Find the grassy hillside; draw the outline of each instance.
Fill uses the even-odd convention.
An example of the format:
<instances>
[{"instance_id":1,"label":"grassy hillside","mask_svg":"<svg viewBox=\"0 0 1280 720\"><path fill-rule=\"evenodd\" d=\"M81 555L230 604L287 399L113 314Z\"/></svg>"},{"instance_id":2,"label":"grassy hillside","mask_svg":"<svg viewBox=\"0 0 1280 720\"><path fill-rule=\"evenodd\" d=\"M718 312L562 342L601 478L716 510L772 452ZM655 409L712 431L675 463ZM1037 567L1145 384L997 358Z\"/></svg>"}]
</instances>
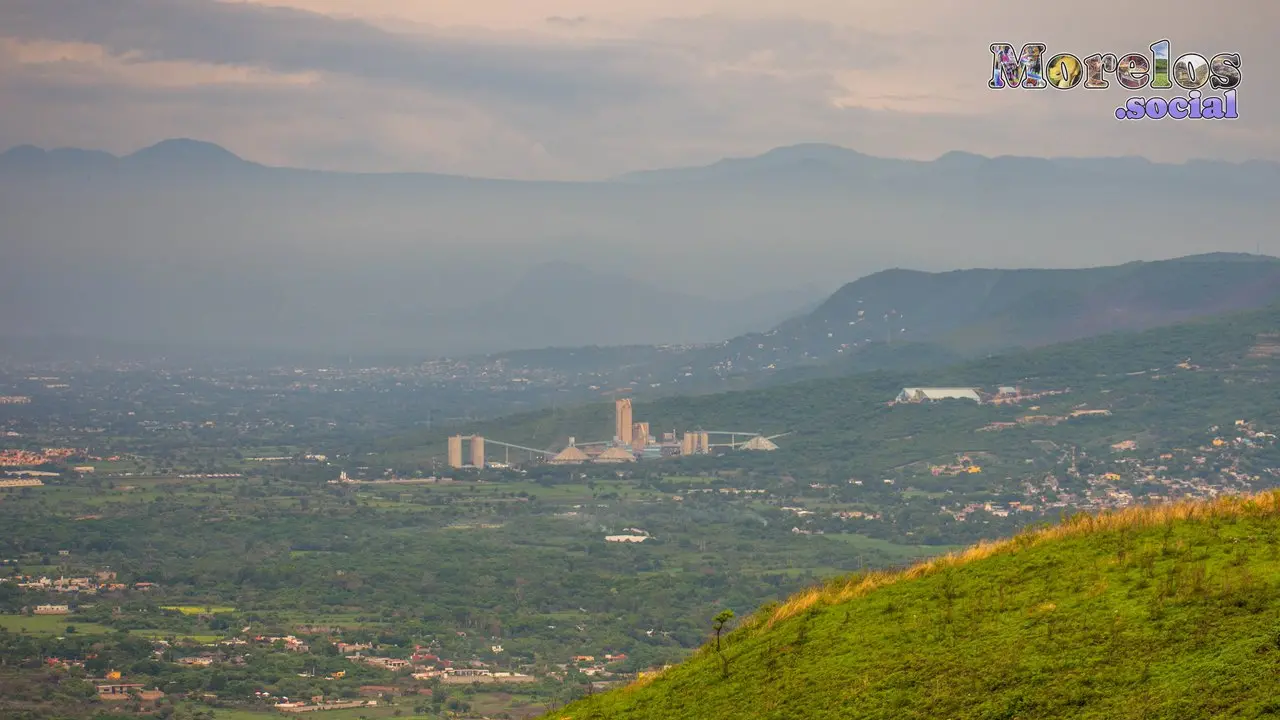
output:
<instances>
[{"instance_id":1,"label":"grassy hillside","mask_svg":"<svg viewBox=\"0 0 1280 720\"><path fill-rule=\"evenodd\" d=\"M1008 540L980 545L894 573L876 572L837 579L755 613L722 638L719 651L712 640L690 660L616 691L582 700L548 716L560 720L799 718L1159 718L1260 717L1280 713L1275 681L1280 666L1280 492L1241 499L1136 509L1099 516L1076 516L1057 526L1029 530Z\"/></svg>"},{"instance_id":2,"label":"grassy hillside","mask_svg":"<svg viewBox=\"0 0 1280 720\"><path fill-rule=\"evenodd\" d=\"M1000 433L974 432L989 423L1012 421L1028 413L1065 414L1080 406L1111 410L1111 417L1056 426L1054 440L1081 444L1113 442L1152 432L1171 444L1212 424L1229 423L1241 417L1271 418L1280 414L1280 400L1272 382L1277 356L1257 351L1280 326L1280 308L1207 319L1135 333L1119 333L976 360L937 371L875 373L841 378L813 380L763 389L637 402L633 417L650 422L654 432L697 428L795 434L779 440L781 451L762 454L737 453L716 462L787 472L843 475L879 472L948 453L974 451L1004 453L1022 463L1022 448L1045 433L1041 428L1019 428ZM601 404L507 417L461 429L516 444L557 449L572 435L580 441L608 439L612 434L612 405ZM1023 406L978 406L960 401L909 407L886 406L901 387L923 385L997 386L1017 383L1032 390L1069 389L1068 393ZM444 432L434 432L389 439L365 450L385 453L392 462L413 463L444 455Z\"/></svg>"}]
</instances>

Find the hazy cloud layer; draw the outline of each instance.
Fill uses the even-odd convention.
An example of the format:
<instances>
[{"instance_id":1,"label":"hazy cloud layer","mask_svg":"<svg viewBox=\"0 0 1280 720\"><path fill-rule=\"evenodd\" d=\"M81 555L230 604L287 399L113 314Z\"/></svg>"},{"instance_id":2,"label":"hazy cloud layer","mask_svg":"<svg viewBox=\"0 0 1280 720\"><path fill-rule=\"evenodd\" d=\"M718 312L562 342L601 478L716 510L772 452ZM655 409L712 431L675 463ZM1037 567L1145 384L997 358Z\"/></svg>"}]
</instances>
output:
<instances>
[{"instance_id":1,"label":"hazy cloud layer","mask_svg":"<svg viewBox=\"0 0 1280 720\"><path fill-rule=\"evenodd\" d=\"M596 177L639 168L704 162L802 141L832 142L887 156L932 157L954 148L990 154L1077 155L1143 154L1163 161L1195 157L1280 159L1280 94L1264 53L1280 17L1273 0L1237 2L1230 17L1199 1L1166 1L1159 12L1097 0L1035 8L1011 2L938 3L934 0L649 1L501 0L418 2L411 0L272 0L268 2L216 2L212 0L8 0L0 5L0 144L79 145L126 152L174 135L206 138L262 162L353 170L421 170L521 177ZM1240 121L1118 123L1111 114L1127 95L1120 89L997 93L986 88L989 42L1045 41L1053 50L1139 52L1162 36L1173 40L1174 53L1236 51L1244 55Z\"/></svg>"}]
</instances>

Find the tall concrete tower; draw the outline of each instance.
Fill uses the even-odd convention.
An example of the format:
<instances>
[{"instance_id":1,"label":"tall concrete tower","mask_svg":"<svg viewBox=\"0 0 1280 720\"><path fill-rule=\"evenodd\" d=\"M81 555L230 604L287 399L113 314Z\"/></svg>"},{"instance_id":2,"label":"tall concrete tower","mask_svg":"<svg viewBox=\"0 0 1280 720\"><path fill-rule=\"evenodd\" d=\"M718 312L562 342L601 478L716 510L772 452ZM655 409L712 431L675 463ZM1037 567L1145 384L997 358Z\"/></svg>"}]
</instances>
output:
<instances>
[{"instance_id":1,"label":"tall concrete tower","mask_svg":"<svg viewBox=\"0 0 1280 720\"><path fill-rule=\"evenodd\" d=\"M448 437L448 466L455 469L463 467L462 458L462 436L458 435Z\"/></svg>"},{"instance_id":2,"label":"tall concrete tower","mask_svg":"<svg viewBox=\"0 0 1280 720\"><path fill-rule=\"evenodd\" d=\"M615 427L615 437L618 442L625 446L630 446L633 441L632 407L630 398L620 398L615 401L616 420Z\"/></svg>"},{"instance_id":3,"label":"tall concrete tower","mask_svg":"<svg viewBox=\"0 0 1280 720\"><path fill-rule=\"evenodd\" d=\"M636 450L642 450L647 446L650 430L648 422L636 422L633 426L633 437L632 448Z\"/></svg>"},{"instance_id":4,"label":"tall concrete tower","mask_svg":"<svg viewBox=\"0 0 1280 720\"><path fill-rule=\"evenodd\" d=\"M471 437L470 441L471 459L471 464L476 468L485 468L485 453L484 438L478 435Z\"/></svg>"}]
</instances>

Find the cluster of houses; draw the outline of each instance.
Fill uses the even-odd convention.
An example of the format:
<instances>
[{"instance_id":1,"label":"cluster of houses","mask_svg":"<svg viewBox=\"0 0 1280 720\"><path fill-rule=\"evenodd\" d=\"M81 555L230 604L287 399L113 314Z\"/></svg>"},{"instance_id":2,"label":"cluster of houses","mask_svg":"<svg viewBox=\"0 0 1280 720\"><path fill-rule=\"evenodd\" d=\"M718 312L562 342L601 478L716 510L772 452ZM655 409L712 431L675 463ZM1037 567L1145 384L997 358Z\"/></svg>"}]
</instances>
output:
<instances>
[{"instance_id":1,"label":"cluster of houses","mask_svg":"<svg viewBox=\"0 0 1280 720\"><path fill-rule=\"evenodd\" d=\"M944 465L934 465L930 466L930 474L935 477L944 476L957 476L963 474L977 474L981 473L982 469L972 458L967 455L959 455L955 463Z\"/></svg>"},{"instance_id":2,"label":"cluster of houses","mask_svg":"<svg viewBox=\"0 0 1280 720\"><path fill-rule=\"evenodd\" d=\"M438 656L419 646L408 659L364 655L363 651L373 649L367 644L350 644L341 642L336 644L337 650L351 660L392 672L408 671L414 679L421 680L439 679L443 683L463 684L468 683L524 683L537 681L533 676L518 673L498 671L491 668L488 663L477 660L461 665Z\"/></svg>"},{"instance_id":3,"label":"cluster of houses","mask_svg":"<svg viewBox=\"0 0 1280 720\"><path fill-rule=\"evenodd\" d=\"M1042 414L1030 414L1021 416L1012 421L999 421L990 423L976 430L980 432L987 431L998 431L1028 426L1054 426L1066 421L1083 418L1106 417L1112 414L1109 409L1074 409L1066 415L1059 416Z\"/></svg>"},{"instance_id":4,"label":"cluster of houses","mask_svg":"<svg viewBox=\"0 0 1280 720\"><path fill-rule=\"evenodd\" d=\"M32 451L17 449L0 450L0 467L24 467L37 466L49 463L63 461L73 457L87 457L85 450L70 448L44 448L38 451Z\"/></svg>"},{"instance_id":5,"label":"cluster of houses","mask_svg":"<svg viewBox=\"0 0 1280 720\"><path fill-rule=\"evenodd\" d=\"M954 508L942 508L941 513L951 516L960 522L966 521L973 515L980 512L995 517L1006 518L1015 513L1036 511L1036 506L1030 503L1024 503L1020 501L1012 501L1006 504L986 502L982 503L973 502Z\"/></svg>"},{"instance_id":6,"label":"cluster of houses","mask_svg":"<svg viewBox=\"0 0 1280 720\"><path fill-rule=\"evenodd\" d=\"M116 573L108 570L96 572L93 576L52 578L45 576L36 577L30 576L13 576L0 578L0 582L13 582L20 588L37 591L60 593L71 593L91 595L103 592L115 592L130 589L130 585L116 581ZM132 589L143 590L154 588L154 583L140 582L132 585Z\"/></svg>"},{"instance_id":7,"label":"cluster of houses","mask_svg":"<svg viewBox=\"0 0 1280 720\"><path fill-rule=\"evenodd\" d=\"M1226 428L1216 426L1208 428L1206 442L1195 448L1177 448L1144 457L1139 444L1131 439L1110 443L1111 456L1096 459L1091 472L1081 472L1079 463L1089 456L1078 449L1068 450L1061 462L1066 465L1059 472L1049 472L1041 480L1024 480L1025 501L1006 504L974 503L941 508L940 512L963 522L979 511L1006 518L1011 513L1039 510L1048 513L1064 510L1098 511L1125 507L1141 502L1164 502L1181 499L1209 499L1223 495L1249 492L1263 480L1261 472L1280 478L1280 468L1249 471L1240 461L1248 451L1275 445L1276 434L1259 429L1253 422L1238 419L1233 426ZM1077 490L1065 490L1060 486L1059 477L1071 478L1084 487Z\"/></svg>"},{"instance_id":8,"label":"cluster of houses","mask_svg":"<svg viewBox=\"0 0 1280 720\"><path fill-rule=\"evenodd\" d=\"M844 520L878 520L882 518L881 513L867 512L856 510L850 511L837 511L832 513L832 516Z\"/></svg>"}]
</instances>

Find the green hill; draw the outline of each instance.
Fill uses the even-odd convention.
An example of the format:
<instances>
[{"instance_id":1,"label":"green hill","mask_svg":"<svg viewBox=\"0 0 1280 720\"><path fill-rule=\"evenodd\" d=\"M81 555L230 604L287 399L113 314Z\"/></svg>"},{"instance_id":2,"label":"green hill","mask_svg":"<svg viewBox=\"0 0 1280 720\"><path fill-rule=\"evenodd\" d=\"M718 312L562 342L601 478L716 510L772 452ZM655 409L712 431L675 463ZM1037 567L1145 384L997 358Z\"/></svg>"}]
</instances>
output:
<instances>
[{"instance_id":1,"label":"green hill","mask_svg":"<svg viewBox=\"0 0 1280 720\"><path fill-rule=\"evenodd\" d=\"M817 364L831 364L844 373L898 367L895 357L884 354L883 345L907 342L928 347L928 353L914 349L904 359L941 367L950 355L973 355L1019 347L1034 347L1123 330L1141 330L1222 313L1255 309L1280 300L1280 259L1265 256L1217 253L1160 261L1075 269L969 269L938 273L901 269L881 271L846 284L810 313L788 320L770 331L745 335L701 352L687 362L696 367L718 364L746 374Z\"/></svg>"},{"instance_id":2,"label":"green hill","mask_svg":"<svg viewBox=\"0 0 1280 720\"><path fill-rule=\"evenodd\" d=\"M1280 714L1276 682L1280 659L1280 492L1243 499L1133 509L1099 516L1079 515L1053 527L1029 530L1011 539L977 546L894 573L878 572L837 579L755 613L721 639L719 652L713 639L684 664L641 678L627 687L576 702L546 717L562 720L801 718L952 718L1169 718L1265 717Z\"/></svg>"},{"instance_id":3,"label":"green hill","mask_svg":"<svg viewBox=\"0 0 1280 720\"><path fill-rule=\"evenodd\" d=\"M936 371L886 372L812 380L762 389L636 402L633 418L650 422L654 432L695 429L794 433L779 441L780 451L678 461L788 472L842 476L878 473L957 452L986 451L1022 464L1028 442L1045 439L1083 445L1099 445L1141 436L1173 445L1213 424L1228 424L1240 418L1280 419L1280 401L1272 381L1280 353L1268 353L1280 324L1280 306L1263 310L1217 317L1139 332L1118 333L975 360ZM578 441L607 440L613 431L612 406L600 404L515 415L459 429L529 447L558 449L573 435ZM1016 384L1031 390L1070 390L1063 394L1016 406L977 405L961 401L918 406L887 406L902 386L971 386L988 388ZM358 449L385 454L390 462L412 463L444 455L444 431L385 439L374 446ZM992 423L1011 422L1029 414L1066 415L1081 407L1110 410L1110 417L1044 427L1019 427L999 432L974 432Z\"/></svg>"},{"instance_id":4,"label":"green hill","mask_svg":"<svg viewBox=\"0 0 1280 720\"><path fill-rule=\"evenodd\" d=\"M535 372L553 370L586 389L630 387L638 398L693 395L770 386L823 377L838 377L878 371L924 371L993 353L1037 347L1121 331L1138 331L1226 313L1253 310L1280 301L1280 259L1259 255L1215 253L1159 261L1074 269L969 269L941 272L894 269L871 274L843 286L815 307L761 332L752 332L706 346L550 348L490 355L484 359Z\"/></svg>"}]
</instances>

